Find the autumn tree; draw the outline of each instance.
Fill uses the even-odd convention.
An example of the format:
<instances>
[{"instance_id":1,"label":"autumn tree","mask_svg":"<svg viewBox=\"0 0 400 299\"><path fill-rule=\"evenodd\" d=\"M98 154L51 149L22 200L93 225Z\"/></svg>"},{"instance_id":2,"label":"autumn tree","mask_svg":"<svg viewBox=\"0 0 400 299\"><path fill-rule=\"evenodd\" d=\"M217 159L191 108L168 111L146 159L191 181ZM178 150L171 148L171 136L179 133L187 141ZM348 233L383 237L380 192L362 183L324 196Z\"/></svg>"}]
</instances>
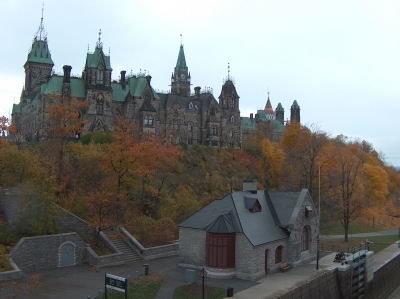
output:
<instances>
[{"instance_id":1,"label":"autumn tree","mask_svg":"<svg viewBox=\"0 0 400 299\"><path fill-rule=\"evenodd\" d=\"M74 137L84 131L84 121L81 116L82 111L86 109L88 105L87 101L78 100L75 96L67 97L59 96L61 95L51 94L49 100L50 104L46 106L47 112L47 126L43 129L47 134L47 145L49 149L47 159L51 159L56 166L55 171L56 177L59 182L62 180L64 164L65 146L69 138Z\"/></svg>"},{"instance_id":2,"label":"autumn tree","mask_svg":"<svg viewBox=\"0 0 400 299\"><path fill-rule=\"evenodd\" d=\"M322 131L317 125L313 124L308 127L304 126L297 122L292 122L286 127L282 141L282 146L285 153L285 171L285 175L287 182L286 188L307 188L313 197L316 197L315 186L317 184L316 180L318 177L319 167L321 167L331 159L332 159L332 153L330 150L324 151L325 147L328 145L329 137L327 133Z\"/></svg>"},{"instance_id":3,"label":"autumn tree","mask_svg":"<svg viewBox=\"0 0 400 299\"><path fill-rule=\"evenodd\" d=\"M268 139L264 139L261 143L262 154L265 159L265 162L267 170L267 186L279 186L282 179L282 175L284 159L285 155L278 143L272 142Z\"/></svg>"}]
</instances>

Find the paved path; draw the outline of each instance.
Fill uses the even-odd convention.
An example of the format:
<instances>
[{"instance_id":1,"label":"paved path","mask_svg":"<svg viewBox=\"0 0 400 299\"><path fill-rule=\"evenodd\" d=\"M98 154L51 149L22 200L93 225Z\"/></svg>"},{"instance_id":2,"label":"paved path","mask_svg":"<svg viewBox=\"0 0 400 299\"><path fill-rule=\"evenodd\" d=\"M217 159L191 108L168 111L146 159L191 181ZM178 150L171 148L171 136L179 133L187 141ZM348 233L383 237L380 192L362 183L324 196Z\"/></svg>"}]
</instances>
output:
<instances>
[{"instance_id":1,"label":"paved path","mask_svg":"<svg viewBox=\"0 0 400 299\"><path fill-rule=\"evenodd\" d=\"M388 230L377 232L362 233L356 234L348 234L349 238L354 237L359 237L363 238L368 237L382 236L393 235L399 235L399 233L398 229L390 229L392 230ZM344 238L344 235L321 235L321 239Z\"/></svg>"}]
</instances>

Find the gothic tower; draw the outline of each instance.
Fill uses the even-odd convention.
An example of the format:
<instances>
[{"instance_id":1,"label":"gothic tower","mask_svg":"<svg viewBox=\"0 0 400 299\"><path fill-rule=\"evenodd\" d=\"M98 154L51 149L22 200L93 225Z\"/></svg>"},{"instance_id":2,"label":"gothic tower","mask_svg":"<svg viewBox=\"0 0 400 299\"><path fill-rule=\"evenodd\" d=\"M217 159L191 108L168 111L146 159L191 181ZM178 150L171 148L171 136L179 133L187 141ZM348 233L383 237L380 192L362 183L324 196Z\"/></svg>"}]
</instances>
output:
<instances>
[{"instance_id":1,"label":"gothic tower","mask_svg":"<svg viewBox=\"0 0 400 299\"><path fill-rule=\"evenodd\" d=\"M172 75L171 80L171 93L174 94L179 94L185 96L190 96L191 91L190 88L190 81L191 79L190 74L188 71L188 66L187 68L184 52L183 45L181 44L176 66Z\"/></svg>"},{"instance_id":2,"label":"gothic tower","mask_svg":"<svg viewBox=\"0 0 400 299\"><path fill-rule=\"evenodd\" d=\"M300 122L300 107L297 102L295 99L291 107L291 117L290 121L293 122L293 121Z\"/></svg>"},{"instance_id":3,"label":"gothic tower","mask_svg":"<svg viewBox=\"0 0 400 299\"><path fill-rule=\"evenodd\" d=\"M24 65L25 73L25 80L24 97L32 99L39 91L40 84L47 82L47 81L51 74L54 64L52 60L47 41L47 35L44 29L43 20L43 7L42 10L42 15L40 25L38 30L33 40L31 48L28 55L27 60Z\"/></svg>"},{"instance_id":4,"label":"gothic tower","mask_svg":"<svg viewBox=\"0 0 400 299\"><path fill-rule=\"evenodd\" d=\"M222 87L220 96L218 97L220 106L225 110L230 110L233 114L237 116L240 113L239 108L239 96L237 93L234 83L234 79L230 74L230 67L228 62L228 75L223 81L224 83Z\"/></svg>"},{"instance_id":5,"label":"gothic tower","mask_svg":"<svg viewBox=\"0 0 400 299\"><path fill-rule=\"evenodd\" d=\"M281 104L282 103L278 103L278 105L276 109L276 120L278 120L283 126L284 122L284 110Z\"/></svg>"}]
</instances>

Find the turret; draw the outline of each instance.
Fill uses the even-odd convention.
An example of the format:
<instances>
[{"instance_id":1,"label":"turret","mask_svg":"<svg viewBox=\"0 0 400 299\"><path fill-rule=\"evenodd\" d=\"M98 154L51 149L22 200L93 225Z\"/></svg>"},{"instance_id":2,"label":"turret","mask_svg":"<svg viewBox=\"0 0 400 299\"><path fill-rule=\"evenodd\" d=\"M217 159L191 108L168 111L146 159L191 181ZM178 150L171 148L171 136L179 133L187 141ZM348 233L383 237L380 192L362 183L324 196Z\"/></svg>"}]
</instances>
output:
<instances>
[{"instance_id":1,"label":"turret","mask_svg":"<svg viewBox=\"0 0 400 299\"><path fill-rule=\"evenodd\" d=\"M300 123L300 107L297 102L295 99L291 107L291 117L290 121L293 122L295 121Z\"/></svg>"}]
</instances>

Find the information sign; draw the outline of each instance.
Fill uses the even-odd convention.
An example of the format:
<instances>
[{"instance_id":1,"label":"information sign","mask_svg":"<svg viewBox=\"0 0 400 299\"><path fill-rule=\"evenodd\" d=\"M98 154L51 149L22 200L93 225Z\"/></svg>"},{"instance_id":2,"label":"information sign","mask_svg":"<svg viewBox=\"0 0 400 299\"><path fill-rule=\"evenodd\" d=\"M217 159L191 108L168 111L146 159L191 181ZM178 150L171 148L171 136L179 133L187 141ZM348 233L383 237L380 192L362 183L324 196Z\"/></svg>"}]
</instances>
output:
<instances>
[{"instance_id":1,"label":"information sign","mask_svg":"<svg viewBox=\"0 0 400 299\"><path fill-rule=\"evenodd\" d=\"M121 277L110 274L105 274L105 298L107 299L107 289L111 289L116 291L125 293L125 299L127 299L127 287L128 283L126 278Z\"/></svg>"}]
</instances>

